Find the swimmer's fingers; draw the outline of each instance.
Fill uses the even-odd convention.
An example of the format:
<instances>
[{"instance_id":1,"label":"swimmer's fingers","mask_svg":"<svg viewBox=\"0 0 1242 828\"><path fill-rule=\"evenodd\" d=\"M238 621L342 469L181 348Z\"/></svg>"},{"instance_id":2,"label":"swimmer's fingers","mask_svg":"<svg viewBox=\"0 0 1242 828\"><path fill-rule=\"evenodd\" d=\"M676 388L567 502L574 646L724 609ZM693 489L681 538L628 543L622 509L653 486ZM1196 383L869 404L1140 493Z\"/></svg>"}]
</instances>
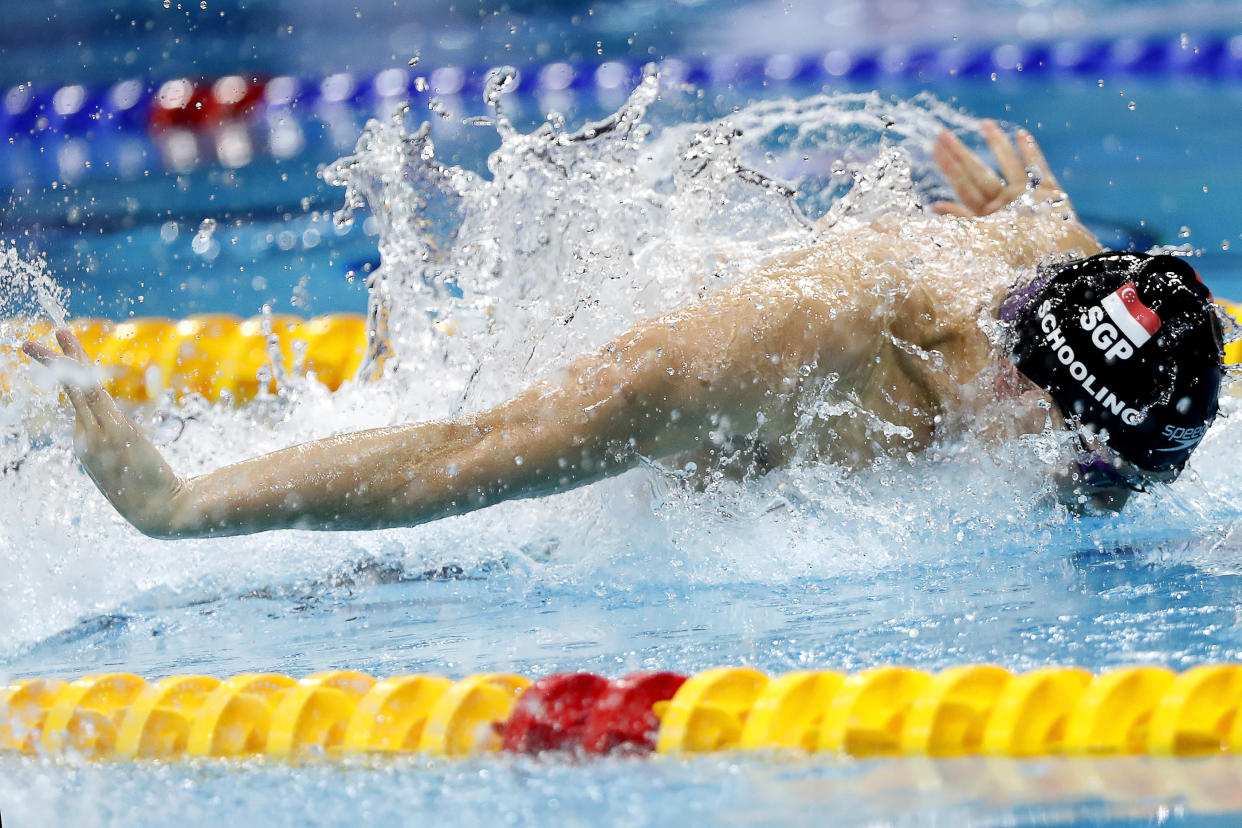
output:
<instances>
[{"instance_id":1,"label":"swimmer's fingers","mask_svg":"<svg viewBox=\"0 0 1242 828\"><path fill-rule=\"evenodd\" d=\"M98 381L93 381L82 388L83 398L95 421L101 426L112 429L128 427L132 424ZM80 341L68 328L61 328L56 333L57 341L66 355L81 365L90 366L91 360Z\"/></svg>"},{"instance_id":2,"label":"swimmer's fingers","mask_svg":"<svg viewBox=\"0 0 1242 828\"><path fill-rule=\"evenodd\" d=\"M996 202L1003 197L1004 185L996 174L991 170L954 134L945 129L939 136L933 148L933 156L961 201L971 211L969 215L985 215L996 208Z\"/></svg>"},{"instance_id":3,"label":"swimmer's fingers","mask_svg":"<svg viewBox=\"0 0 1242 828\"><path fill-rule=\"evenodd\" d=\"M51 362L58 358L56 354L48 348L39 343L32 340L27 340L22 345L22 351L28 356L45 366L49 366Z\"/></svg>"},{"instance_id":4,"label":"swimmer's fingers","mask_svg":"<svg viewBox=\"0 0 1242 828\"><path fill-rule=\"evenodd\" d=\"M67 356L60 356L41 344L28 340L22 347L23 352L63 378L72 377L81 367L78 361ZM86 394L81 386L66 379L62 379L62 387L75 411L79 427L89 432L98 429L99 424L87 400Z\"/></svg>"},{"instance_id":5,"label":"swimmer's fingers","mask_svg":"<svg viewBox=\"0 0 1242 828\"><path fill-rule=\"evenodd\" d=\"M961 202L970 208L982 201L983 195L971 179L961 160L964 148L958 138L946 129L939 135L933 147L933 157Z\"/></svg>"},{"instance_id":6,"label":"swimmer's fingers","mask_svg":"<svg viewBox=\"0 0 1242 828\"><path fill-rule=\"evenodd\" d=\"M997 162L1001 175L1004 179L1007 191L1012 193L1012 197L1016 197L1026 185L1027 176L1025 167L1004 131L992 119L985 119L981 125L981 131L989 148Z\"/></svg>"},{"instance_id":7,"label":"swimmer's fingers","mask_svg":"<svg viewBox=\"0 0 1242 828\"><path fill-rule=\"evenodd\" d=\"M1050 167L1033 135L1028 130L1019 130L1017 142L1024 162L1027 175L1038 175L1037 188L1047 187L1056 190L1062 190L1061 186L1055 177Z\"/></svg>"}]
</instances>

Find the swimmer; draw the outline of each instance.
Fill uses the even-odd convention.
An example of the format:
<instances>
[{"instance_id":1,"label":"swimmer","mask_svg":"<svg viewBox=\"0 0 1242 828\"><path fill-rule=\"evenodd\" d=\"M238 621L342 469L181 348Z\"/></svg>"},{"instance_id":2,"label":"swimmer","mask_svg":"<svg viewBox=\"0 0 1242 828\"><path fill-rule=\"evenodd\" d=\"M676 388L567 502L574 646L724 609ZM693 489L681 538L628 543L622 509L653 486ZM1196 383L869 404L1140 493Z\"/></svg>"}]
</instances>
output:
<instances>
[{"instance_id":1,"label":"swimmer","mask_svg":"<svg viewBox=\"0 0 1242 828\"><path fill-rule=\"evenodd\" d=\"M285 528L351 530L415 525L505 501L564 491L624 471L644 457L721 462L749 445L751 467L760 471L809 456L856 469L882 455L906 458L971 431L1001 441L1054 428L1071 436L1078 453L1058 478L1062 499L1072 508L1120 509L1132 492L1175 478L1215 417L1222 374L1222 332L1208 292L1188 265L1174 257L1102 252L1097 239L1080 223L1031 134L1020 130L1014 144L994 122L984 121L981 130L1000 170L994 171L947 130L938 137L932 153L960 200L934 203L923 214L884 214L866 224L847 217L824 229L811 247L771 260L740 282L693 304L638 323L607 344L494 408L449 419L361 431L302 444L190 479L182 479L97 382L78 384L88 357L68 329L56 332L64 357L30 341L24 352L45 365L58 365L76 415L75 445L82 465L104 495L140 531L158 538L225 536ZM807 398L818 393L834 402L812 418L803 416Z\"/></svg>"}]
</instances>

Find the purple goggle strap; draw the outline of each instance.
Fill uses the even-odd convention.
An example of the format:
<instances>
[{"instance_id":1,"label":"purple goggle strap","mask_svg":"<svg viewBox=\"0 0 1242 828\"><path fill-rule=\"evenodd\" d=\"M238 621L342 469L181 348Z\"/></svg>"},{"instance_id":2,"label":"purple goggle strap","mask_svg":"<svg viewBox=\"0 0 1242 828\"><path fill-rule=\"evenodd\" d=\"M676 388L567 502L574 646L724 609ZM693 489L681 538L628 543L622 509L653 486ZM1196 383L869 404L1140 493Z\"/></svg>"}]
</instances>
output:
<instances>
[{"instance_id":1,"label":"purple goggle strap","mask_svg":"<svg viewBox=\"0 0 1242 828\"><path fill-rule=\"evenodd\" d=\"M1026 284L1015 288L1001 304L998 310L998 317L1002 323L1014 323L1021 311L1034 302L1044 290L1051 278L1051 275L1041 275Z\"/></svg>"},{"instance_id":2,"label":"purple goggle strap","mask_svg":"<svg viewBox=\"0 0 1242 828\"><path fill-rule=\"evenodd\" d=\"M1092 452L1086 456L1077 464L1082 474L1083 482L1089 487L1122 487L1137 491L1145 491L1145 487L1139 479L1132 475L1127 475L1096 453Z\"/></svg>"}]
</instances>

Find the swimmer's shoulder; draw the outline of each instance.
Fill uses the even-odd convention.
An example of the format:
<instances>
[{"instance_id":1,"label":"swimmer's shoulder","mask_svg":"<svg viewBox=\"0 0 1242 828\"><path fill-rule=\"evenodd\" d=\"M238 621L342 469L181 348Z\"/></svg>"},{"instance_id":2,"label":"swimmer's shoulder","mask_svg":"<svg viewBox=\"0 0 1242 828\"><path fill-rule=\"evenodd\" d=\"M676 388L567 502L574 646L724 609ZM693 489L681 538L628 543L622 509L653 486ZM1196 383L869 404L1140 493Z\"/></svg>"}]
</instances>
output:
<instances>
[{"instance_id":1,"label":"swimmer's shoulder","mask_svg":"<svg viewBox=\"0 0 1242 828\"><path fill-rule=\"evenodd\" d=\"M1046 257L1054 255L1069 255L1075 258L1084 258L1101 252L1103 248L1095 235L1077 219L1073 211L1052 203L1030 207L1015 203L988 216L969 220L974 226L977 248L981 253L995 255L1007 261L1010 266L1016 268L1036 265Z\"/></svg>"}]
</instances>

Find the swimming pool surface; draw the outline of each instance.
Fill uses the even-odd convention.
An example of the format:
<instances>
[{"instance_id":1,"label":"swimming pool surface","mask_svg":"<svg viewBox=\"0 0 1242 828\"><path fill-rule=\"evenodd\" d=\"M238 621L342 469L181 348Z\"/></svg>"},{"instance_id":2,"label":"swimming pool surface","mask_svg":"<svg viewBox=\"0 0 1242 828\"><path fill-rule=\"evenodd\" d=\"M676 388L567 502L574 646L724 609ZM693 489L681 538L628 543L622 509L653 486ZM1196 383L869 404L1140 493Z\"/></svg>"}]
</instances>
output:
<instances>
[{"instance_id":1,"label":"swimming pool surface","mask_svg":"<svg viewBox=\"0 0 1242 828\"><path fill-rule=\"evenodd\" d=\"M896 662L929 670L985 661L1019 671L1059 663L1096 671L1141 662L1176 668L1242 659L1242 509L1236 497L1242 430L1232 400L1183 479L1113 518L1073 518L1046 503L1039 473L1010 456L953 457L848 474L806 468L697 492L650 467L546 500L512 503L415 529L328 535L300 532L171 544L142 538L115 515L71 459L66 424L40 430L27 425L28 402L0 407L0 572L0 679L124 671L146 676L358 669L372 674L591 671L614 677L639 669L695 670L737 663L775 674L798 669L858 670ZM822 824L1236 824L1236 760L847 760L824 756L722 756L581 761L517 758L279 763L69 764L0 756L0 813L8 824L156 824L408 822L467 824L697 824L711 821ZM0 148L10 199L0 231L45 254L49 271L70 288L71 313L115 318L222 311L250 316L265 306L304 315L366 308L365 277L379 262L380 228L364 214L348 229L332 223L342 192L316 176L319 166L351 151L362 122L345 138L323 132L293 159L116 178L86 178L54 187L22 147ZM879 88L883 100L927 92L969 115L1032 127L1084 218L1108 244L1190 244L1196 266L1217 295L1242 299L1242 226L1233 207L1242 164L1236 151L1242 82L1219 78L1045 76L918 82L867 78L826 92ZM313 387L296 387L266 407L234 412L197 403L166 407L156 435L180 471L195 472L275 446L436 410L409 387L353 385L331 399ZM757 100L807 100L825 89L790 83L668 91L647 113L655 135L734 114ZM433 118L437 152L444 161L478 171L499 142L494 131ZM573 124L613 111L620 99L583 93L560 101ZM523 97L509 104L520 130L541 122L549 103ZM793 169L751 148L743 160L775 174ZM800 204L813 216L827 206L805 187ZM456 114L480 115L483 105L464 100ZM429 395L454 381L428 374Z\"/></svg>"}]
</instances>

